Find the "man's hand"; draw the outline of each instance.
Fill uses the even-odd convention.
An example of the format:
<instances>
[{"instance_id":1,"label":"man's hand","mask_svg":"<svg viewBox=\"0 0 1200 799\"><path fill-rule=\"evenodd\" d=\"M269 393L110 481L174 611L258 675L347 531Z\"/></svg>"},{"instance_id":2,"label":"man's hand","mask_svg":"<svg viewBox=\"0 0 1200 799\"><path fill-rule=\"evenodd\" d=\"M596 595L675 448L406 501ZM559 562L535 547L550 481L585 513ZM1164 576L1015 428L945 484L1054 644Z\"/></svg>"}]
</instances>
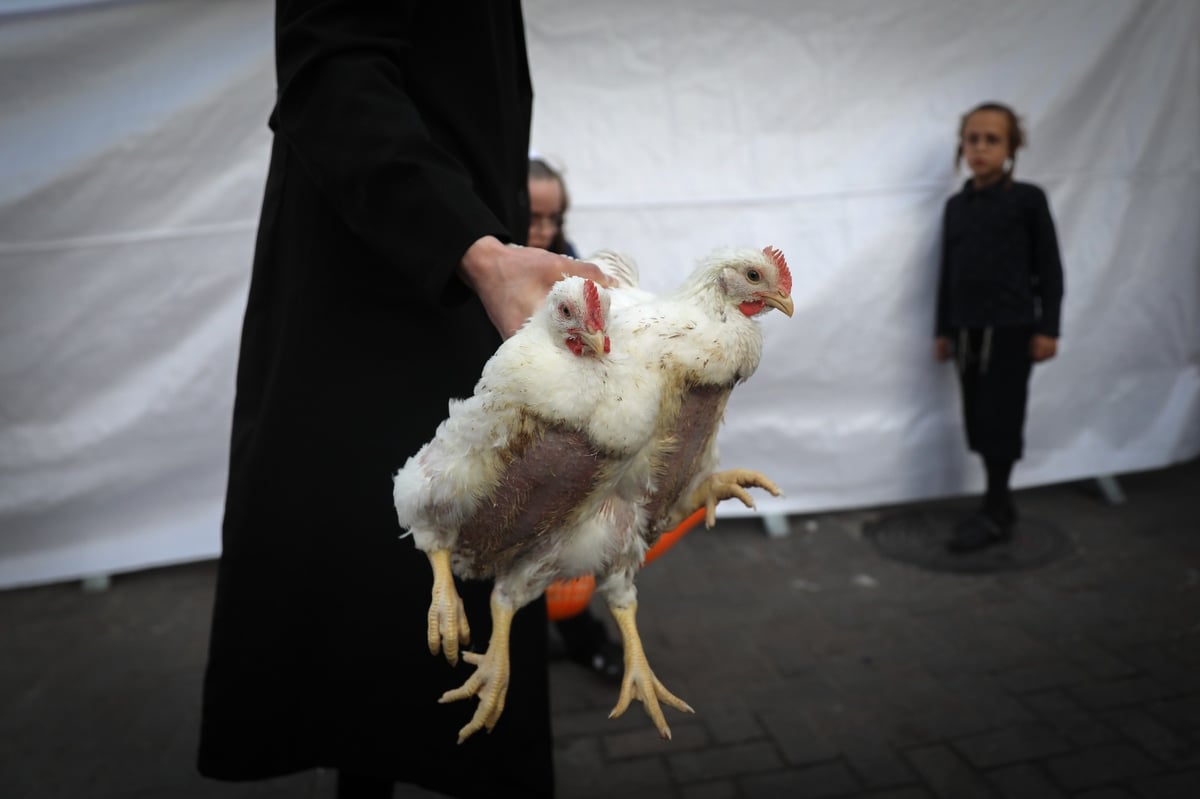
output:
<instances>
[{"instance_id":1,"label":"man's hand","mask_svg":"<svg viewBox=\"0 0 1200 799\"><path fill-rule=\"evenodd\" d=\"M591 279L601 286L609 287L614 283L594 264L559 255L542 249L507 245L488 235L476 241L463 256L459 271L463 279L479 296L491 321L505 339L514 334L543 302L551 286L567 274Z\"/></svg>"}]
</instances>

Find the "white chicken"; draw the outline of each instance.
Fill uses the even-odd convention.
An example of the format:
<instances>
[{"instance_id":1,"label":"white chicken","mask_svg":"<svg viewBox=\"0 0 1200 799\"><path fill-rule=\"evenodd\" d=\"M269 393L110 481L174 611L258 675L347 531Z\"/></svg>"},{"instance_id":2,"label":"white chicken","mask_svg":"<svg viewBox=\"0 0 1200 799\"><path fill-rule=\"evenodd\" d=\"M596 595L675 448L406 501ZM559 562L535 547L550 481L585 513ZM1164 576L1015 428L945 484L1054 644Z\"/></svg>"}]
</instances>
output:
<instances>
[{"instance_id":1,"label":"white chicken","mask_svg":"<svg viewBox=\"0 0 1200 799\"><path fill-rule=\"evenodd\" d=\"M429 650L457 663L460 642L469 641L469 627L452 578L495 578L490 607L494 629L485 654L463 654L477 669L461 688L443 695L443 703L479 694L480 705L471 721L460 732L460 742L484 727L491 729L501 714L509 678L508 637L513 614L541 594L554 578L591 573L619 547L608 535L612 526L634 531L634 504L619 501L616 486L629 473L627 462L651 440L656 420L658 384L625 354L613 354L606 328L610 292L574 276L555 283L544 304L489 360L471 398L454 401L433 439L407 461L393 478L394 500L400 524L430 559L434 580L428 624Z\"/></svg>"},{"instance_id":2,"label":"white chicken","mask_svg":"<svg viewBox=\"0 0 1200 799\"><path fill-rule=\"evenodd\" d=\"M621 691L610 717L619 716L639 698L663 738L671 735L660 704L691 713L691 706L668 691L650 669L636 626L636 573L653 541L699 507L707 507L707 525L713 525L716 503L732 497L753 508L749 486L780 492L764 475L748 470L717 471L716 435L730 390L757 370L763 340L755 317L771 307L792 314L791 275L781 253L769 248L718 252L701 263L677 292L661 298L627 287L636 280L636 265L612 252L589 257L625 288L604 290L574 277L556 284L543 308L490 359L472 397L455 403L434 438L395 475L394 490L398 518L433 565L434 585L428 625L430 651L457 663L459 643L470 636L452 578L495 577L491 603L493 633L485 654L463 654L477 669L462 686L441 696L442 703L479 696L475 716L459 733L459 742L499 721L508 683L508 634L514 612L540 594L552 580L592 573L622 633L625 667Z\"/></svg>"},{"instance_id":3,"label":"white chicken","mask_svg":"<svg viewBox=\"0 0 1200 799\"><path fill-rule=\"evenodd\" d=\"M721 250L702 261L681 289L654 309L655 318L646 320L646 333L658 339L660 363L667 376L666 396L680 402L659 410L659 456L669 460L647 505L652 541L700 507L706 507L706 526L714 525L716 503L734 497L753 509L753 499L741 486L755 485L778 493L773 484L755 472L737 469L718 473L717 431L729 396L735 386L751 377L759 366L764 339L756 318L774 307L790 317L794 309L791 293L792 278L783 252L771 247L760 250Z\"/></svg>"},{"instance_id":4,"label":"white chicken","mask_svg":"<svg viewBox=\"0 0 1200 799\"><path fill-rule=\"evenodd\" d=\"M717 433L731 390L756 372L762 354L762 333L756 318L773 307L792 316L791 273L781 252L769 247L762 250L719 250L700 263L680 289L668 297L645 299L613 309L609 329L658 375L660 403L653 440L639 452L628 472L634 484L621 486L627 497L645 474L652 476L635 499L639 528L634 539L641 546L627 550L598 577L597 590L603 595L621 631L624 651L625 673L617 703L609 717L620 716L635 698L641 701L664 739L671 735L658 701L689 712L691 708L662 685L648 664L636 625L637 595L634 579L647 548L697 509L706 507L706 526L713 527L717 502L734 497L753 509L755 503L746 488L760 487L778 496L777 486L760 472L742 469L717 472Z\"/></svg>"}]
</instances>

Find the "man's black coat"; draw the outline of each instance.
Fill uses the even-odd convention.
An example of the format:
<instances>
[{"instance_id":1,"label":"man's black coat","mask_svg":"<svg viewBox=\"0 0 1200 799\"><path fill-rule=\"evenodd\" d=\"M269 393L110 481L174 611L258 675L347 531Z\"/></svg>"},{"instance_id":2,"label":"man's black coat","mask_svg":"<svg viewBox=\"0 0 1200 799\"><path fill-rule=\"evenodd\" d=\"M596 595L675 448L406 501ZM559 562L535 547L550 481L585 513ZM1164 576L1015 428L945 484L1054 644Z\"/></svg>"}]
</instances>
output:
<instances>
[{"instance_id":1,"label":"man's black coat","mask_svg":"<svg viewBox=\"0 0 1200 799\"><path fill-rule=\"evenodd\" d=\"M534 603L518 614L512 633L512 679L504 715L493 732L456 745L457 731L474 713L475 700L439 706L438 696L462 683L474 668L461 662L456 670L426 648L426 617L432 582L430 564L398 527L391 497L392 474L433 434L452 397L467 396L500 340L478 300L455 275L464 251L484 234L523 242L528 227L527 166L531 95L520 3L291 2L279 0L276 13L277 103L270 120L274 138L240 348L223 540L204 693L199 770L219 779L259 779L322 765L415 782L448 794L549 795L552 789L544 602ZM475 648L485 648L490 632L486 583L462 587Z\"/></svg>"}]
</instances>

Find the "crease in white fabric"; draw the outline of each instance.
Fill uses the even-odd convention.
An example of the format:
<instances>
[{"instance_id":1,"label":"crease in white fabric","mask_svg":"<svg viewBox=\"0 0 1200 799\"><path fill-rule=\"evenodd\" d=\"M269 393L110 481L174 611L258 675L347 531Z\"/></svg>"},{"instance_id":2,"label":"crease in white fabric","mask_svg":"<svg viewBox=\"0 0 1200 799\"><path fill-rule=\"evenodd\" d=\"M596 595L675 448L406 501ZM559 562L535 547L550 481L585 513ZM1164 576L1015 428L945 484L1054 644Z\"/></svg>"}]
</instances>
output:
<instances>
[{"instance_id":1,"label":"crease in white fabric","mask_svg":"<svg viewBox=\"0 0 1200 799\"><path fill-rule=\"evenodd\" d=\"M231 222L153 230L147 230L37 241L0 243L0 255L78 250L90 248L119 246L126 244L224 235L256 230L258 222L256 218Z\"/></svg>"}]
</instances>

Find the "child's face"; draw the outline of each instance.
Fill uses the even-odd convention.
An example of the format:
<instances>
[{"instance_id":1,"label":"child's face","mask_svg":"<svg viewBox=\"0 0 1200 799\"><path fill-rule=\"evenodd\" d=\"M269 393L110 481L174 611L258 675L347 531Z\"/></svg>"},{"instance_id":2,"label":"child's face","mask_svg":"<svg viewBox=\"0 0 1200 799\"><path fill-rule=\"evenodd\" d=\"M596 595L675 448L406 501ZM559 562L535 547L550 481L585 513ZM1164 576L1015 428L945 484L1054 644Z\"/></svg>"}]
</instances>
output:
<instances>
[{"instance_id":1,"label":"child's face","mask_svg":"<svg viewBox=\"0 0 1200 799\"><path fill-rule=\"evenodd\" d=\"M530 225L527 246L549 249L561 225L564 200L563 190L558 181L550 179L531 178L528 183L530 203Z\"/></svg>"},{"instance_id":2,"label":"child's face","mask_svg":"<svg viewBox=\"0 0 1200 799\"><path fill-rule=\"evenodd\" d=\"M1005 161L1011 156L1009 133L1009 124L1006 115L998 111L985 110L975 112L968 117L963 127L961 141L963 157L973 175L976 185L987 185L1000 179L1003 174Z\"/></svg>"}]
</instances>

